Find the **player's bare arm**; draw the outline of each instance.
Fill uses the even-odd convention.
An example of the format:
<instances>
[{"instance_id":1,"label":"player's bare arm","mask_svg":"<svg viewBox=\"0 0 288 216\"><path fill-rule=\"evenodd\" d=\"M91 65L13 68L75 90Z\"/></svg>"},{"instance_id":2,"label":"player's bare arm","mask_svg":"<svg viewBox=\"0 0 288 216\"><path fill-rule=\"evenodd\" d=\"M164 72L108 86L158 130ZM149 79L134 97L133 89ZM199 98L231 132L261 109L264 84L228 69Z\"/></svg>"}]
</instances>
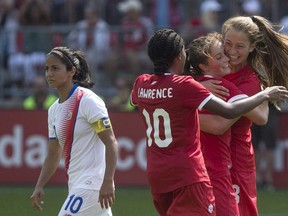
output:
<instances>
[{"instance_id":1,"label":"player's bare arm","mask_svg":"<svg viewBox=\"0 0 288 216\"><path fill-rule=\"evenodd\" d=\"M48 181L55 172L58 167L62 154L62 150L56 139L54 140L50 140L48 144L49 148L48 149L48 153L45 160L39 177L33 193L31 196L32 207L38 210L41 211L43 210L42 206L44 203L44 192L43 188Z\"/></svg>"},{"instance_id":2,"label":"player's bare arm","mask_svg":"<svg viewBox=\"0 0 288 216\"><path fill-rule=\"evenodd\" d=\"M286 88L282 86L272 86L274 87L269 87L253 96L235 102L231 104L227 103L220 99L216 97L212 97L205 105L204 108L208 110L209 111L213 112L226 118L232 119L239 116L244 114L250 111L265 101L284 101L286 100L288 96L288 92Z\"/></svg>"},{"instance_id":3,"label":"player's bare arm","mask_svg":"<svg viewBox=\"0 0 288 216\"><path fill-rule=\"evenodd\" d=\"M98 133L98 135L106 147L106 168L104 176L104 178L99 194L99 201L102 208L106 208L110 207L114 204L115 200L115 193L114 178L114 174L116 169L116 165L118 150L118 145L112 129L111 127L110 129L102 131L103 132Z\"/></svg>"}]
</instances>

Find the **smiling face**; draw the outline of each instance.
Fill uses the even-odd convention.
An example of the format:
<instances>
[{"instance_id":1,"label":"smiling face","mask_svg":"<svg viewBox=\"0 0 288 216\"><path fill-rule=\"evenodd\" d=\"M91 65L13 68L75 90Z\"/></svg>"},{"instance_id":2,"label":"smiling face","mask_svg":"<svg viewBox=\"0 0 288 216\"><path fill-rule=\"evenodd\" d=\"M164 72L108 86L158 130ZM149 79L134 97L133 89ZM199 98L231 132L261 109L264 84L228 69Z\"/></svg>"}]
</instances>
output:
<instances>
[{"instance_id":1,"label":"smiling face","mask_svg":"<svg viewBox=\"0 0 288 216\"><path fill-rule=\"evenodd\" d=\"M255 45L250 43L248 37L245 33L241 31L237 31L232 28L228 30L224 36L224 47L225 53L230 59L230 64L231 70L232 72L236 72L238 71L247 64L247 61L249 53L253 51L255 47Z\"/></svg>"},{"instance_id":2,"label":"smiling face","mask_svg":"<svg viewBox=\"0 0 288 216\"><path fill-rule=\"evenodd\" d=\"M216 41L211 47L210 55L207 60L207 63L205 64L201 64L200 66L203 72L203 74L208 75L210 75L214 77L222 77L230 73L231 71L229 65L229 58L224 54L224 50L221 42L220 41Z\"/></svg>"},{"instance_id":3,"label":"smiling face","mask_svg":"<svg viewBox=\"0 0 288 216\"><path fill-rule=\"evenodd\" d=\"M74 84L73 83L73 76L75 73L75 69L73 66L73 70L67 71L66 65L62 62L59 59L56 55L52 54L49 54L46 60L45 72L45 76L48 83L51 88L54 88L59 91L63 89L63 90L71 88Z\"/></svg>"}]
</instances>

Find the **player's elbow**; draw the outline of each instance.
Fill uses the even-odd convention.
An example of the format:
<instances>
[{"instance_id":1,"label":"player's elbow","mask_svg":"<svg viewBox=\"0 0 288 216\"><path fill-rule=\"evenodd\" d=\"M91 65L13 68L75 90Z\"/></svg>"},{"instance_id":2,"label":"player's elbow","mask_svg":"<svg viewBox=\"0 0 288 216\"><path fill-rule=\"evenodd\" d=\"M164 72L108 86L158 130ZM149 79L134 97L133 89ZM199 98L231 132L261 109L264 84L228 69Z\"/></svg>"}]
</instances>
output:
<instances>
[{"instance_id":1,"label":"player's elbow","mask_svg":"<svg viewBox=\"0 0 288 216\"><path fill-rule=\"evenodd\" d=\"M266 125L268 121L268 112L267 114L263 112L262 113L256 112L257 113L253 112L251 112L246 115L245 116L255 124L258 125Z\"/></svg>"},{"instance_id":2,"label":"player's elbow","mask_svg":"<svg viewBox=\"0 0 288 216\"><path fill-rule=\"evenodd\" d=\"M268 118L259 118L261 119L257 119L252 122L255 124L261 126L266 125L268 121Z\"/></svg>"}]
</instances>

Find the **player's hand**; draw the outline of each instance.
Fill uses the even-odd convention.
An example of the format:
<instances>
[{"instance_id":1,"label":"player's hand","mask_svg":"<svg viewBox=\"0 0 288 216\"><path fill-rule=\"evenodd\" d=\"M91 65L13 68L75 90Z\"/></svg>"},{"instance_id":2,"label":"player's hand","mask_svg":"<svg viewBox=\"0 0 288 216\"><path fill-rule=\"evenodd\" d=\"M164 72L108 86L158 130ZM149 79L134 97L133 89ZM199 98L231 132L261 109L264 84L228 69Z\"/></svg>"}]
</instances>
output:
<instances>
[{"instance_id":1,"label":"player's hand","mask_svg":"<svg viewBox=\"0 0 288 216\"><path fill-rule=\"evenodd\" d=\"M98 201L100 204L102 208L106 208L106 209L110 207L114 204L115 200L115 188L113 180L104 180L100 190L99 193L99 197Z\"/></svg>"},{"instance_id":2,"label":"player's hand","mask_svg":"<svg viewBox=\"0 0 288 216\"><path fill-rule=\"evenodd\" d=\"M43 209L41 205L45 204L44 203L44 192L43 188L37 187L36 187L33 193L30 198L32 203L32 207L40 211L44 210Z\"/></svg>"},{"instance_id":3,"label":"player's hand","mask_svg":"<svg viewBox=\"0 0 288 216\"><path fill-rule=\"evenodd\" d=\"M229 95L229 90L220 84L223 82L220 80L215 80L211 79L206 81L200 82L200 83L214 95L220 98L225 101L226 101L226 97L230 96Z\"/></svg>"},{"instance_id":4,"label":"player's hand","mask_svg":"<svg viewBox=\"0 0 288 216\"><path fill-rule=\"evenodd\" d=\"M268 101L272 101L273 103L273 101L284 102L286 99L287 101L288 96L288 92L286 88L282 86L271 86L273 87L268 87L264 90L267 94L267 99Z\"/></svg>"}]
</instances>

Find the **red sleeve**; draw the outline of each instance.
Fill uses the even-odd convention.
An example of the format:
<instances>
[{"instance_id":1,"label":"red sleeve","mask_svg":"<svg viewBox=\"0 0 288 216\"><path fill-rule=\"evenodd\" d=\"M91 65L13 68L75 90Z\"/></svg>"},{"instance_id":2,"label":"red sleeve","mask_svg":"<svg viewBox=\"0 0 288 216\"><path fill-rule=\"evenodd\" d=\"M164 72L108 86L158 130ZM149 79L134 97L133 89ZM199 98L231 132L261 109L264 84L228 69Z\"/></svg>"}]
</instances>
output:
<instances>
[{"instance_id":1,"label":"red sleeve","mask_svg":"<svg viewBox=\"0 0 288 216\"><path fill-rule=\"evenodd\" d=\"M184 105L191 107L195 107L197 109L204 100L211 96L212 93L209 91L203 86L192 78L186 81L190 83L186 85L185 87L183 83L182 94L185 95L189 94L189 96L184 98L183 97Z\"/></svg>"},{"instance_id":2,"label":"red sleeve","mask_svg":"<svg viewBox=\"0 0 288 216\"><path fill-rule=\"evenodd\" d=\"M133 86L130 96L130 101L133 106L138 106L138 100L137 93L138 89L137 91L138 87L138 82L140 78L139 76L135 81L133 85Z\"/></svg>"}]
</instances>

